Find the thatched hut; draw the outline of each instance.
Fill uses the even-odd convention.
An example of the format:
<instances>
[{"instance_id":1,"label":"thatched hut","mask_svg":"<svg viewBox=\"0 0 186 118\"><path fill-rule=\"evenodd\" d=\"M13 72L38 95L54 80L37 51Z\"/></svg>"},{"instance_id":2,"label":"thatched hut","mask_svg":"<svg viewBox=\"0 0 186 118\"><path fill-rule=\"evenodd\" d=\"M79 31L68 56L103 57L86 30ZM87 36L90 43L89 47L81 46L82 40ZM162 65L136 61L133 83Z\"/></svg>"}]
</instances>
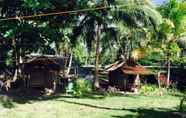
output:
<instances>
[{"instance_id":1,"label":"thatched hut","mask_svg":"<svg viewBox=\"0 0 186 118\"><path fill-rule=\"evenodd\" d=\"M25 84L27 88L44 88L55 89L56 85L56 81L58 76L61 69L62 68L60 63L58 63L60 59L56 58L57 57L41 56L36 56L29 59L24 63L23 70L25 77Z\"/></svg>"},{"instance_id":2,"label":"thatched hut","mask_svg":"<svg viewBox=\"0 0 186 118\"><path fill-rule=\"evenodd\" d=\"M138 65L135 63L132 64L127 62L126 63L120 62L119 62L115 64L110 67L109 72L109 85L117 88L118 89L126 91L137 91L140 86L140 75L147 75L154 74L151 71L140 65Z\"/></svg>"}]
</instances>

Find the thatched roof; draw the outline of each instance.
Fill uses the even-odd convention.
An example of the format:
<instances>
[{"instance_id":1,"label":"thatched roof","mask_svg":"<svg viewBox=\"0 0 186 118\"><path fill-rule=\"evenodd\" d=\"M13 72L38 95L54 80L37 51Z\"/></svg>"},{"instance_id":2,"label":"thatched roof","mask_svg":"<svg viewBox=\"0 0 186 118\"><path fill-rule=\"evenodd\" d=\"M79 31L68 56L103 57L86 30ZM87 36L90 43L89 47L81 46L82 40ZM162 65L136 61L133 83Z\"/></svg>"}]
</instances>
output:
<instances>
[{"instance_id":1,"label":"thatched roof","mask_svg":"<svg viewBox=\"0 0 186 118\"><path fill-rule=\"evenodd\" d=\"M117 62L111 65L110 67L105 70L105 71L109 72L119 69L121 69L124 74L128 74L137 75L137 74L144 75L149 75L154 73L150 70L148 69L147 69L143 66L142 65L138 65L136 62L132 61L127 61L126 63L122 62Z\"/></svg>"},{"instance_id":2,"label":"thatched roof","mask_svg":"<svg viewBox=\"0 0 186 118\"><path fill-rule=\"evenodd\" d=\"M107 72L115 70L123 66L124 62L122 61L123 62L118 61L114 63L109 65L104 71L108 71Z\"/></svg>"},{"instance_id":3,"label":"thatched roof","mask_svg":"<svg viewBox=\"0 0 186 118\"><path fill-rule=\"evenodd\" d=\"M121 68L122 72L126 74L130 74L135 75L139 74L142 75L146 75L153 74L153 72L140 65L133 66L123 65Z\"/></svg>"},{"instance_id":4,"label":"thatched roof","mask_svg":"<svg viewBox=\"0 0 186 118\"><path fill-rule=\"evenodd\" d=\"M55 70L57 71L64 67L64 59L60 57L50 56L43 55L41 56L29 56L31 55L27 56L27 58L24 64L24 68L25 70L40 69L51 70Z\"/></svg>"}]
</instances>

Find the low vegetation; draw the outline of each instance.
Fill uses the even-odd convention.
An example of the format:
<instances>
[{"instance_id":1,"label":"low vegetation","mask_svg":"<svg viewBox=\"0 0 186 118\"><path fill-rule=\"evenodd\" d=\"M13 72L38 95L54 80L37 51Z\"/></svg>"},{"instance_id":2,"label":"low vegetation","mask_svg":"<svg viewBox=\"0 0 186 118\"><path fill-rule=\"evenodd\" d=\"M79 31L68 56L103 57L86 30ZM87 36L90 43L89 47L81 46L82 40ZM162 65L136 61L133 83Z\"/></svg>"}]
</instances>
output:
<instances>
[{"instance_id":1,"label":"low vegetation","mask_svg":"<svg viewBox=\"0 0 186 118\"><path fill-rule=\"evenodd\" d=\"M72 90L72 94L77 97L82 97L86 96L92 92L92 85L91 81L83 79L77 79L74 83Z\"/></svg>"}]
</instances>

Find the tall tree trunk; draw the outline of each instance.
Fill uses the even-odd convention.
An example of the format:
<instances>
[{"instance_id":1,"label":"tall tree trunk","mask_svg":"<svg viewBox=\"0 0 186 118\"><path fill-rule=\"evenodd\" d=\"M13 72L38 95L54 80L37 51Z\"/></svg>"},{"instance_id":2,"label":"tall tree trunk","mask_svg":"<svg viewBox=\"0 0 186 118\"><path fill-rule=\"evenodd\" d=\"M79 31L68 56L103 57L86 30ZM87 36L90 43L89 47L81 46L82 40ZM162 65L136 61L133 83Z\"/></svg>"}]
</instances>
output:
<instances>
[{"instance_id":1,"label":"tall tree trunk","mask_svg":"<svg viewBox=\"0 0 186 118\"><path fill-rule=\"evenodd\" d=\"M16 40L15 35L12 39L12 44L14 52L15 60L15 72L13 77L13 81L17 80L18 75L18 71L19 59L18 52L16 44Z\"/></svg>"},{"instance_id":2,"label":"tall tree trunk","mask_svg":"<svg viewBox=\"0 0 186 118\"><path fill-rule=\"evenodd\" d=\"M99 61L100 51L99 53L100 47L100 38L101 32L100 25L97 25L96 34L96 52L95 67L95 76L93 84L93 86L95 90L100 88L99 81Z\"/></svg>"},{"instance_id":3,"label":"tall tree trunk","mask_svg":"<svg viewBox=\"0 0 186 118\"><path fill-rule=\"evenodd\" d=\"M166 81L167 86L165 87L169 88L170 82L170 78L171 64L171 59L170 61L171 55L171 47L170 49L171 42L168 42L168 46L167 44L168 48L167 53L167 83ZM173 37L170 37L167 35L166 36L167 41L168 40L171 38ZM174 39L175 38L173 38L173 39Z\"/></svg>"},{"instance_id":4,"label":"tall tree trunk","mask_svg":"<svg viewBox=\"0 0 186 118\"><path fill-rule=\"evenodd\" d=\"M21 65L23 62L23 51L22 47L19 47L19 51L18 54L19 52L18 61L19 59L18 64L18 77L22 77L22 70ZM20 45L22 43L20 39Z\"/></svg>"}]
</instances>

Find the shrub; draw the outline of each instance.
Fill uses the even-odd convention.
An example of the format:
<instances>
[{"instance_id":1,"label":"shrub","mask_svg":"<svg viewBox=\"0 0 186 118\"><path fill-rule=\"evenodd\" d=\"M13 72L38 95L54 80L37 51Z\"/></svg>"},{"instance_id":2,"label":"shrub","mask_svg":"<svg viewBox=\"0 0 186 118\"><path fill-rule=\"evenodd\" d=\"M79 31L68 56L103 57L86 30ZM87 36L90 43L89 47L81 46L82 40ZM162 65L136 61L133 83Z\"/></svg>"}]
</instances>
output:
<instances>
[{"instance_id":1,"label":"shrub","mask_svg":"<svg viewBox=\"0 0 186 118\"><path fill-rule=\"evenodd\" d=\"M169 95L180 96L184 94L185 93L180 92L177 88L176 90L176 87L172 84L170 88L165 88L163 87L159 88L159 87L155 85L151 85L147 84L146 85L142 85L140 89L140 94L145 95L161 95L159 96L165 95Z\"/></svg>"},{"instance_id":2,"label":"shrub","mask_svg":"<svg viewBox=\"0 0 186 118\"><path fill-rule=\"evenodd\" d=\"M142 85L140 89L140 94L145 95L158 95L159 93L159 88L155 85L151 85L145 84L147 85Z\"/></svg>"},{"instance_id":3,"label":"shrub","mask_svg":"<svg viewBox=\"0 0 186 118\"><path fill-rule=\"evenodd\" d=\"M106 93L107 96L117 96L119 94L119 90L117 88L109 86Z\"/></svg>"},{"instance_id":4,"label":"shrub","mask_svg":"<svg viewBox=\"0 0 186 118\"><path fill-rule=\"evenodd\" d=\"M175 83L172 83L168 89L167 88L167 92L169 95L180 96L184 93L180 93L182 92L178 90Z\"/></svg>"},{"instance_id":5,"label":"shrub","mask_svg":"<svg viewBox=\"0 0 186 118\"><path fill-rule=\"evenodd\" d=\"M0 99L0 104L5 108L11 108L15 107L12 99L11 99L7 96L1 96Z\"/></svg>"},{"instance_id":6,"label":"shrub","mask_svg":"<svg viewBox=\"0 0 186 118\"><path fill-rule=\"evenodd\" d=\"M73 91L73 95L77 96L78 97L82 97L88 95L92 90L92 85L91 81L83 79L78 79L74 82Z\"/></svg>"}]
</instances>

